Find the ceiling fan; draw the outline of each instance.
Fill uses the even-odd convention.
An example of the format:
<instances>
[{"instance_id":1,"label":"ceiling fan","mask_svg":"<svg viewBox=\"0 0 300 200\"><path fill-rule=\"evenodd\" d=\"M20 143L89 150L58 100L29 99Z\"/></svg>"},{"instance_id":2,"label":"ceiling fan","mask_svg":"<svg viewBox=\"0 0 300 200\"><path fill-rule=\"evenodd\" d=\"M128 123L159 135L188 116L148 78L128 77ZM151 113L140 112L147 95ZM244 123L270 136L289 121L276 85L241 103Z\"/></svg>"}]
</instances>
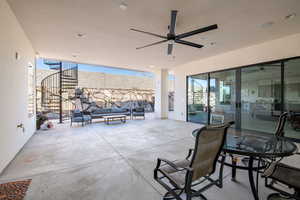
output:
<instances>
[{"instance_id":1,"label":"ceiling fan","mask_svg":"<svg viewBox=\"0 0 300 200\"><path fill-rule=\"evenodd\" d=\"M218 28L217 24L212 25L202 28L188 32L176 35L175 33L176 19L178 10L172 10L171 13L171 21L169 27L168 25L169 33L165 36L161 35L144 31L136 29L131 28L130 30L146 34L157 37L163 39L163 40L150 44L136 48L136 49L140 49L152 46L166 42L168 42L168 46L167 53L169 55L171 55L173 50L173 45L174 43L178 43L184 45L186 45L197 48L201 48L204 46L203 45L190 42L182 39L189 37L193 35L205 32L216 29Z\"/></svg>"}]
</instances>

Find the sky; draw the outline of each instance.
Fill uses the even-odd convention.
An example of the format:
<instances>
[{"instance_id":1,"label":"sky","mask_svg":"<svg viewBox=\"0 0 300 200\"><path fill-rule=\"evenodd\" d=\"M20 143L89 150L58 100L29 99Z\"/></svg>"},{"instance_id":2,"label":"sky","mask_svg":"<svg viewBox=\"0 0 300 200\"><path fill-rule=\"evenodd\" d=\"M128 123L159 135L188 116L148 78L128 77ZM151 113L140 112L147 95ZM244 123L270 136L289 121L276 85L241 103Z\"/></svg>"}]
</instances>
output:
<instances>
[{"instance_id":1,"label":"sky","mask_svg":"<svg viewBox=\"0 0 300 200\"><path fill-rule=\"evenodd\" d=\"M104 66L91 65L83 64L78 64L78 69L79 71L96 72L111 74L122 75L137 76L144 77L148 77L153 78L154 76L154 74L150 72L143 72L131 70L115 68ZM37 69L49 69L49 66L43 63L44 59L43 58L39 58L38 60L37 58Z\"/></svg>"}]
</instances>

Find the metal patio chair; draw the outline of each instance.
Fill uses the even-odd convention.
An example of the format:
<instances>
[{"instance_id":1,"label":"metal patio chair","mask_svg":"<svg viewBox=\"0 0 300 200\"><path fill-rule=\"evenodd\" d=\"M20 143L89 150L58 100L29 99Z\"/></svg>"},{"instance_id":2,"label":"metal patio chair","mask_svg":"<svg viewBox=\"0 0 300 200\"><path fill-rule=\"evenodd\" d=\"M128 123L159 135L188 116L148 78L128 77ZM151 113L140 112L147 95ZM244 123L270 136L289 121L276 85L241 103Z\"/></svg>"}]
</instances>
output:
<instances>
[{"instance_id":1,"label":"metal patio chair","mask_svg":"<svg viewBox=\"0 0 300 200\"><path fill-rule=\"evenodd\" d=\"M280 162L281 158L280 160L272 162L263 173L263 177L265 177L265 185L266 187L271 189L277 191L277 193L273 193L269 195L267 199L270 200L281 200L288 199L292 200L293 199L300 200L300 168L294 167ZM280 183L287 187L291 189L291 191L290 192L283 189L283 186L280 187Z\"/></svg>"},{"instance_id":2,"label":"metal patio chair","mask_svg":"<svg viewBox=\"0 0 300 200\"><path fill-rule=\"evenodd\" d=\"M164 199L170 199L183 200L182 196L186 195L186 200L191 200L192 197L199 196L204 199L207 199L202 193L209 188L214 185L222 188L223 168L223 164L226 156L222 156L222 159L218 179L215 180L210 177L215 171L218 158L220 154L226 138L227 130L234 122L230 122L219 126L207 126L198 130L196 137L194 149L190 149L188 155L184 160L172 162L166 159L158 158L156 167L154 170L154 179L164 187L168 192L164 195ZM206 185L200 189L196 190L195 187L202 183Z\"/></svg>"},{"instance_id":3,"label":"metal patio chair","mask_svg":"<svg viewBox=\"0 0 300 200\"><path fill-rule=\"evenodd\" d=\"M275 134L277 136L284 137L284 128L287 120L288 114L289 113L286 112L282 113L279 117L279 119L276 127Z\"/></svg>"},{"instance_id":4,"label":"metal patio chair","mask_svg":"<svg viewBox=\"0 0 300 200\"><path fill-rule=\"evenodd\" d=\"M75 109L77 110L72 111L71 118L71 125L70 123L71 127L74 122L79 123L83 124L82 125L83 127L85 123L91 123L92 121L92 119L90 115L84 115L83 112L79 111L81 110Z\"/></svg>"},{"instance_id":5,"label":"metal patio chair","mask_svg":"<svg viewBox=\"0 0 300 200\"><path fill-rule=\"evenodd\" d=\"M276 125L275 134L275 136L282 137L284 137L285 133L284 132L284 128L287 120L288 114L289 113L285 112L283 113L279 116L279 117L278 121ZM248 157L243 157L241 160L244 165L248 165L249 159ZM263 161L263 165L265 164Z\"/></svg>"}]
</instances>

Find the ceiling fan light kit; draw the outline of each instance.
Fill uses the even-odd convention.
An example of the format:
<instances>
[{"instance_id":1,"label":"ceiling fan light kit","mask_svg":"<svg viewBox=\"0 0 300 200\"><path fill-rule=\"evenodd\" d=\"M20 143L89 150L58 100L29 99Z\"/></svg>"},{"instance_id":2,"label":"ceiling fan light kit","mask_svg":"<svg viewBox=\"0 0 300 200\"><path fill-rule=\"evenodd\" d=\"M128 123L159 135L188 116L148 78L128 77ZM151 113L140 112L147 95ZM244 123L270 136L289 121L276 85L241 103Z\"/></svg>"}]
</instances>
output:
<instances>
[{"instance_id":1,"label":"ceiling fan light kit","mask_svg":"<svg viewBox=\"0 0 300 200\"><path fill-rule=\"evenodd\" d=\"M167 55L171 55L173 51L173 47L175 43L176 43L193 47L197 48L201 48L204 46L200 44L198 44L184 40L182 39L201 33L213 30L218 28L218 25L216 24L211 25L206 27L197 29L195 30L180 34L176 35L175 31L176 21L178 11L176 10L172 10L171 13L171 21L169 27L168 25L169 33L165 36L161 35L144 31L132 28L130 30L142 33L156 37L163 39L163 40L153 43L143 46L135 48L137 49L141 49L159 44L167 42L168 43L167 50Z\"/></svg>"}]
</instances>

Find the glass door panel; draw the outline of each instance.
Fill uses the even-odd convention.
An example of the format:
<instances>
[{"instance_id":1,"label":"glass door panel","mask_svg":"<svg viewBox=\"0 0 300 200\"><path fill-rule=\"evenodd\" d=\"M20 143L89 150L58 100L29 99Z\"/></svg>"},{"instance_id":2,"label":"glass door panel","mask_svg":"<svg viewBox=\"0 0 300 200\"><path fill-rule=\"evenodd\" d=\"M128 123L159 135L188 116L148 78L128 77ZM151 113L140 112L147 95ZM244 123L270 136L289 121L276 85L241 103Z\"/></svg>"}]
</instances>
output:
<instances>
[{"instance_id":1,"label":"glass door panel","mask_svg":"<svg viewBox=\"0 0 300 200\"><path fill-rule=\"evenodd\" d=\"M229 70L231 71L227 71L212 73L210 75L210 106L211 110L210 115L210 124L219 124L225 122L231 121L235 121L236 109L236 80L235 71L237 70Z\"/></svg>"},{"instance_id":2,"label":"glass door panel","mask_svg":"<svg viewBox=\"0 0 300 200\"><path fill-rule=\"evenodd\" d=\"M188 121L198 123L207 124L208 120L208 104L207 100L208 94L208 75L194 75L196 76L192 76L188 77L188 98L187 115Z\"/></svg>"},{"instance_id":3,"label":"glass door panel","mask_svg":"<svg viewBox=\"0 0 300 200\"><path fill-rule=\"evenodd\" d=\"M290 113L290 117L289 121L286 123L285 132L285 136L300 139L300 77L300 59L294 59L296 60L291 60L284 63L285 68L284 69L284 93L285 101L284 110Z\"/></svg>"},{"instance_id":4,"label":"glass door panel","mask_svg":"<svg viewBox=\"0 0 300 200\"><path fill-rule=\"evenodd\" d=\"M272 63L274 64L263 65L259 65L251 67L243 68L241 71L241 125L242 129L252 130L262 132L274 133L278 117L281 113L281 63Z\"/></svg>"}]
</instances>

